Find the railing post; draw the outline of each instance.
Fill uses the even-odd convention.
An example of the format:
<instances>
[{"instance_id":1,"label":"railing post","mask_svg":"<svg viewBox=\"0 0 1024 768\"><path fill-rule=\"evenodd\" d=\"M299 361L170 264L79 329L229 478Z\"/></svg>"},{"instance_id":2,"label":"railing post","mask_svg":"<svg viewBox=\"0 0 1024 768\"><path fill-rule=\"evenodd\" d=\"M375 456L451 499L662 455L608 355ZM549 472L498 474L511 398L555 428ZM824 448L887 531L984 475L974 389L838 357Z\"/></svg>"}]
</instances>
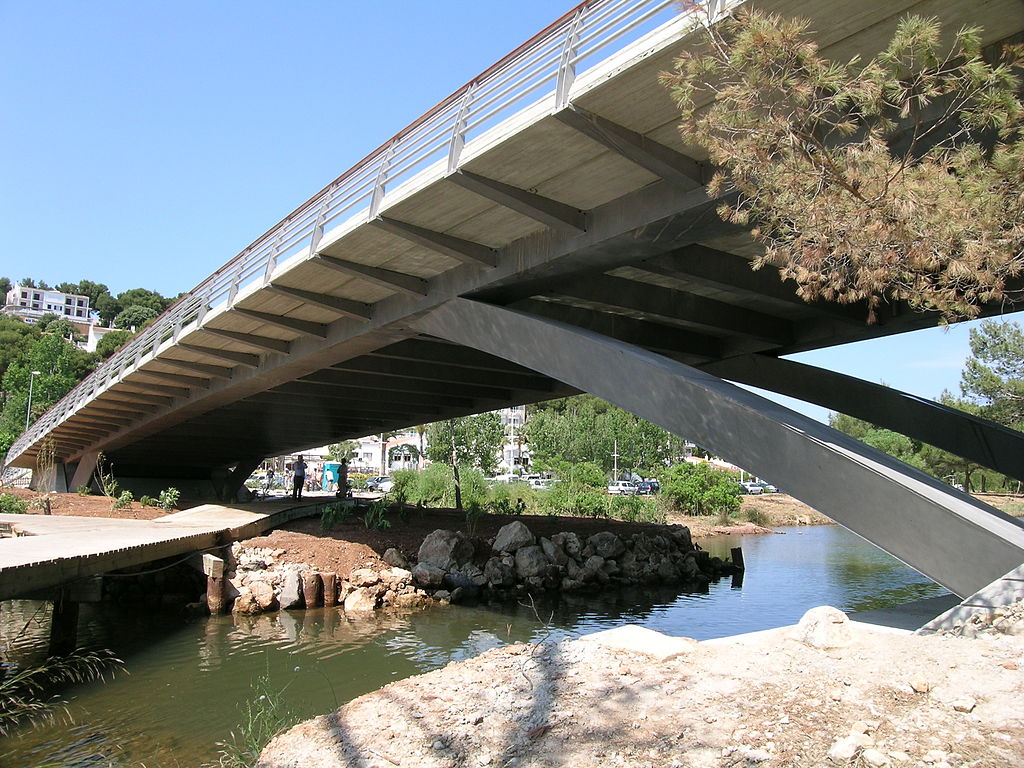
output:
<instances>
[{"instance_id":1,"label":"railing post","mask_svg":"<svg viewBox=\"0 0 1024 768\"><path fill-rule=\"evenodd\" d=\"M284 232L287 227L288 221L286 220L283 225L279 228L269 255L263 278L263 284L266 285L270 282L271 275L276 267Z\"/></svg>"},{"instance_id":2,"label":"railing post","mask_svg":"<svg viewBox=\"0 0 1024 768\"><path fill-rule=\"evenodd\" d=\"M458 168L461 153L464 148L469 114L472 102L478 83L474 81L469 85L460 102L459 108L454 123L448 158L448 173L454 173Z\"/></svg>"},{"instance_id":3,"label":"railing post","mask_svg":"<svg viewBox=\"0 0 1024 768\"><path fill-rule=\"evenodd\" d=\"M310 239L309 252L310 256L316 255L318 246L324 235L327 213L337 191L338 185L334 184L328 190L322 203L319 208Z\"/></svg>"},{"instance_id":4,"label":"railing post","mask_svg":"<svg viewBox=\"0 0 1024 768\"><path fill-rule=\"evenodd\" d=\"M389 146L382 159L372 193L369 209L369 219L372 220L376 218L384 193L388 173L396 147L400 140L395 141Z\"/></svg>"},{"instance_id":5,"label":"railing post","mask_svg":"<svg viewBox=\"0 0 1024 768\"><path fill-rule=\"evenodd\" d=\"M243 256L238 259L238 264L231 282L227 303L228 308L229 307L233 306L235 298L239 290L242 277L242 271L245 260L246 252L243 252Z\"/></svg>"},{"instance_id":6,"label":"railing post","mask_svg":"<svg viewBox=\"0 0 1024 768\"><path fill-rule=\"evenodd\" d=\"M556 109L561 109L568 104L570 91L576 75L575 57L578 53L580 34L587 6L578 8L571 23L560 57L555 93Z\"/></svg>"},{"instance_id":7,"label":"railing post","mask_svg":"<svg viewBox=\"0 0 1024 768\"><path fill-rule=\"evenodd\" d=\"M201 304L197 313L196 326L197 328L201 328L206 315L210 309L211 293L209 288L201 297Z\"/></svg>"}]
</instances>

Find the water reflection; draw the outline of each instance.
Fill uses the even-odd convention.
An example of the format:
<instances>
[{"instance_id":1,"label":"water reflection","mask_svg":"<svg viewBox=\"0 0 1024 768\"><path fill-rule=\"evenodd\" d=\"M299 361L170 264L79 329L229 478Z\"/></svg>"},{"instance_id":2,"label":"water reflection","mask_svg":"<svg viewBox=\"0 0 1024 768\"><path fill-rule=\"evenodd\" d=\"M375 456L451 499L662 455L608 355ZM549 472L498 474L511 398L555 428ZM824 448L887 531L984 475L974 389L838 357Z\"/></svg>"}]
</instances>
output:
<instances>
[{"instance_id":1,"label":"water reflection","mask_svg":"<svg viewBox=\"0 0 1024 768\"><path fill-rule=\"evenodd\" d=\"M174 617L133 615L111 608L83 607L80 637L88 646L113 648L126 662L128 674L120 673L113 683L78 687L70 711L75 724L45 726L4 741L0 766L28 766L55 759L69 766L195 766L216 757L215 743L239 723L239 705L252 695L251 679L266 674L273 689L287 689L287 705L307 718L394 680L428 671L507 643L576 636L633 622L665 633L705 639L794 623L808 607L827 603L848 611L864 610L942 593L942 589L843 529L834 526L795 529L783 536L721 537L701 544L714 555L724 556L732 546L743 546L747 571L741 584L727 578L691 593L663 587L638 587L600 595L574 594L558 600L435 608L411 614L375 614L355 618L335 609L277 613L254 617L223 616L189 622ZM3 604L0 627L7 639L27 624L25 635L29 654L45 652L48 615L32 617L40 604L23 601Z\"/></svg>"}]
</instances>

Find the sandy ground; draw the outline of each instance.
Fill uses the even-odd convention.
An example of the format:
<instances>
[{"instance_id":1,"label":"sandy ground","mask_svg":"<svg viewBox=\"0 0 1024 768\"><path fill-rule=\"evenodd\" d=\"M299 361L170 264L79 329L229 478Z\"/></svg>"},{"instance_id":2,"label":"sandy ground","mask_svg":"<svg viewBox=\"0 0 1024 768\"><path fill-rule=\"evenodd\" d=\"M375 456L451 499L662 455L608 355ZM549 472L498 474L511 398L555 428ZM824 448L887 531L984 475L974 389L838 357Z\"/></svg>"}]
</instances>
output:
<instances>
[{"instance_id":1,"label":"sandy ground","mask_svg":"<svg viewBox=\"0 0 1024 768\"><path fill-rule=\"evenodd\" d=\"M834 765L999 768L1024 765L1024 638L999 635L969 639L937 636L917 637L851 623L848 646L824 650L787 638L787 629L722 641L679 641L681 654L664 661L639 650L656 644L642 639L630 651L587 640L500 648L422 676L399 681L355 700L331 714L306 721L273 741L263 752L258 768L428 768L588 766L631 766L637 768L776 768L823 768Z\"/></svg>"}]
</instances>

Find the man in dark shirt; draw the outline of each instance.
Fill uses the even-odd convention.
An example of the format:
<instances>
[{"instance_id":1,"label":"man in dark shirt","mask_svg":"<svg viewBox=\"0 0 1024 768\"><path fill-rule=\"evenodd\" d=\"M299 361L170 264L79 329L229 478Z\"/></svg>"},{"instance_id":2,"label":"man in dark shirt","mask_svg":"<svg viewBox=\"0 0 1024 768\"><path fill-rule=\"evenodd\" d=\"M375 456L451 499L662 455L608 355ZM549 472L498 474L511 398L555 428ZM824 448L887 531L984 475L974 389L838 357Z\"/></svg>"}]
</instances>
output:
<instances>
[{"instance_id":1,"label":"man in dark shirt","mask_svg":"<svg viewBox=\"0 0 1024 768\"><path fill-rule=\"evenodd\" d=\"M307 466L303 459L301 454L293 464L293 486L292 497L294 501L302 498L302 492L305 481L305 475Z\"/></svg>"}]
</instances>

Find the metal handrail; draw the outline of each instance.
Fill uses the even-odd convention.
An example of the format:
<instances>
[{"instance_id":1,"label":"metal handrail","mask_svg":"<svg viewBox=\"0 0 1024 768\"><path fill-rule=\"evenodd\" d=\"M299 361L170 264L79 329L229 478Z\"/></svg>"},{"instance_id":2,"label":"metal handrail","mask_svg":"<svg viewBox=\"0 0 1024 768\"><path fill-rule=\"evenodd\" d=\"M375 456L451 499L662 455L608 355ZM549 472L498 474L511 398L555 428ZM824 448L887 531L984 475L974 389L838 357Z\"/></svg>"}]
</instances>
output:
<instances>
[{"instance_id":1,"label":"metal handrail","mask_svg":"<svg viewBox=\"0 0 1024 768\"><path fill-rule=\"evenodd\" d=\"M672 0L589 0L576 7L460 89L329 184L172 305L43 415L12 445L7 458L18 455L65 418L158 351L161 345L193 327L199 328L208 313L225 302L230 306L239 292L259 280L268 281L276 265L310 247L312 253L329 225L348 213L350 218L363 210L369 219L376 216L386 187L393 188L411 178L433 160L450 153L448 170L458 167L458 156L471 134L478 135L500 118L538 103L530 100L538 89L554 80L560 88L571 85L577 63L612 45L617 53L635 40L681 14L697 13ZM713 16L734 0L703 0ZM541 101L557 98L557 88L542 96Z\"/></svg>"}]
</instances>

